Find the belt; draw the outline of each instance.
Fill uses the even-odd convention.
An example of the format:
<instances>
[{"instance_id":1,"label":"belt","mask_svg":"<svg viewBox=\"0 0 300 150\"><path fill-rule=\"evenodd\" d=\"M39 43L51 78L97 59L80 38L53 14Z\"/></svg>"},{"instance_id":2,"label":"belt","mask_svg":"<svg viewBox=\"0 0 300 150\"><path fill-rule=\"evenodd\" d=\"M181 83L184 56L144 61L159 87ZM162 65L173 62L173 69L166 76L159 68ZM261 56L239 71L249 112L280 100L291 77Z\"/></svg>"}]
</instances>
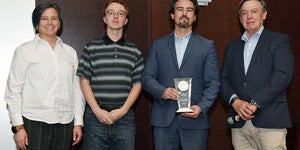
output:
<instances>
[{"instance_id":1,"label":"belt","mask_svg":"<svg viewBox=\"0 0 300 150\"><path fill-rule=\"evenodd\" d=\"M114 105L105 105L99 104L101 109L103 109L109 112L115 109L118 109L122 107L123 105L124 104Z\"/></svg>"}]
</instances>

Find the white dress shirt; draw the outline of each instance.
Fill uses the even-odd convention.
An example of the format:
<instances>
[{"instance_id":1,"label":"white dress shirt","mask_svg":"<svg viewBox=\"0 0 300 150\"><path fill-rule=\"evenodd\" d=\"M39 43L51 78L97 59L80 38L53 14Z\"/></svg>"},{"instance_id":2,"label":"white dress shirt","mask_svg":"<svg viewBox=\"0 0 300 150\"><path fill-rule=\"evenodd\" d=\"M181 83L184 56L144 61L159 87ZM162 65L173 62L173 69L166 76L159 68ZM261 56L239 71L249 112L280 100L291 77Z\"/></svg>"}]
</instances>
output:
<instances>
[{"instance_id":1,"label":"white dress shirt","mask_svg":"<svg viewBox=\"0 0 300 150\"><path fill-rule=\"evenodd\" d=\"M38 34L34 37L34 40L27 42L16 48L12 61L5 93L5 99L13 127L24 123L22 117L23 116L31 120L44 122L50 124L60 123L63 124L70 123L74 118L74 125L83 125L83 117L85 102L80 89L79 78L76 74L77 64L78 66L78 60L76 52L73 48L66 44L58 37L55 47L52 49L48 42L40 38Z\"/></svg>"}]
</instances>

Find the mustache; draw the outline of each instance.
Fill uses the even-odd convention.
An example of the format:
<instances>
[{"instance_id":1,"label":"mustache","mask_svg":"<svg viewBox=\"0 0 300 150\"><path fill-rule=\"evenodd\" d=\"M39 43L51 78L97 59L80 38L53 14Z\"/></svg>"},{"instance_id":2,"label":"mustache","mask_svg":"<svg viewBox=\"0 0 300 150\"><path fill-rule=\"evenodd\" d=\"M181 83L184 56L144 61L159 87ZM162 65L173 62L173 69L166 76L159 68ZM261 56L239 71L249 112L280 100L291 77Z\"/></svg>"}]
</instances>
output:
<instances>
[{"instance_id":1,"label":"mustache","mask_svg":"<svg viewBox=\"0 0 300 150\"><path fill-rule=\"evenodd\" d=\"M185 19L189 20L190 18L189 19L186 15L182 15L184 16L180 17L180 19Z\"/></svg>"}]
</instances>

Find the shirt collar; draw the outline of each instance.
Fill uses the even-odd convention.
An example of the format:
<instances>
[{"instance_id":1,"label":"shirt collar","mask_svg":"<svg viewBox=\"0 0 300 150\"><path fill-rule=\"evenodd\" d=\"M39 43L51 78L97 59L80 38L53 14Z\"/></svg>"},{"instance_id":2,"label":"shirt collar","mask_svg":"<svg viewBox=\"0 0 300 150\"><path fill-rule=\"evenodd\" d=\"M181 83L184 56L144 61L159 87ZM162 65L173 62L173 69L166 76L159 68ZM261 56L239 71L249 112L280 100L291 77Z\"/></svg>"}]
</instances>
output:
<instances>
[{"instance_id":1,"label":"shirt collar","mask_svg":"<svg viewBox=\"0 0 300 150\"><path fill-rule=\"evenodd\" d=\"M40 42L47 42L48 44L48 42L41 38L40 38L39 34L36 34L35 37L35 41L38 45ZM57 36L57 39L56 44L62 44L63 43L61 38Z\"/></svg>"},{"instance_id":2,"label":"shirt collar","mask_svg":"<svg viewBox=\"0 0 300 150\"><path fill-rule=\"evenodd\" d=\"M191 36L192 30L191 32L187 34L182 38L185 39L189 39ZM176 34L174 30L175 39L177 40L181 40L180 39Z\"/></svg>"},{"instance_id":3,"label":"shirt collar","mask_svg":"<svg viewBox=\"0 0 300 150\"><path fill-rule=\"evenodd\" d=\"M115 42L110 39L112 38L109 38L109 37L106 33L103 37L103 38L105 45L109 45L115 43L119 45L124 46L125 44L125 38L122 36L119 40Z\"/></svg>"},{"instance_id":4,"label":"shirt collar","mask_svg":"<svg viewBox=\"0 0 300 150\"><path fill-rule=\"evenodd\" d=\"M259 38L264 28L264 26L262 26L258 31L258 32L254 34L251 38L254 37L255 38ZM251 40L247 38L247 33L248 35L247 31L245 31L242 36L241 39L244 41L248 41Z\"/></svg>"}]
</instances>

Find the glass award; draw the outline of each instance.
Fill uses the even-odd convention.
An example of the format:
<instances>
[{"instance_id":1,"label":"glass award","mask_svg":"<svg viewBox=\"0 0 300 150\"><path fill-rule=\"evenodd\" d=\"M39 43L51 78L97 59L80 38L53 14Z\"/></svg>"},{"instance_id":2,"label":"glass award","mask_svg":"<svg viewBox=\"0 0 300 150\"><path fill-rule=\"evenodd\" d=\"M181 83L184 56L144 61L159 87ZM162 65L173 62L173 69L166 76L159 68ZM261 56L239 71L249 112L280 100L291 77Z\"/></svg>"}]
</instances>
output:
<instances>
[{"instance_id":1,"label":"glass award","mask_svg":"<svg viewBox=\"0 0 300 150\"><path fill-rule=\"evenodd\" d=\"M191 103L191 90L192 78L174 78L175 85L176 91L177 89L180 93L179 96L177 100L178 104L178 110L176 111L177 113L186 112L194 112L192 111L194 110L190 109Z\"/></svg>"}]
</instances>

